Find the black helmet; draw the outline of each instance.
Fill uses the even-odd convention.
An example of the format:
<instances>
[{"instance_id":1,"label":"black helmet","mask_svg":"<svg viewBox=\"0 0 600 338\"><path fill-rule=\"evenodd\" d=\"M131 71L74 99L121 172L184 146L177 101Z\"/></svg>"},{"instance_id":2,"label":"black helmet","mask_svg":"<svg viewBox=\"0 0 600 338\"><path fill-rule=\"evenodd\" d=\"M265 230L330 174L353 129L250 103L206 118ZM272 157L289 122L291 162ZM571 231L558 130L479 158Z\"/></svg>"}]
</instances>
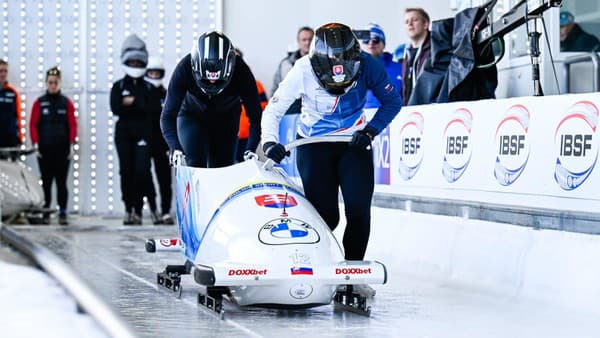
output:
<instances>
[{"instance_id":1,"label":"black helmet","mask_svg":"<svg viewBox=\"0 0 600 338\"><path fill-rule=\"evenodd\" d=\"M191 53L191 60L192 72L197 85L208 95L217 95L228 85L232 77L236 59L235 50L229 39L223 34L214 31L203 34L195 40Z\"/></svg>"},{"instance_id":2,"label":"black helmet","mask_svg":"<svg viewBox=\"0 0 600 338\"><path fill-rule=\"evenodd\" d=\"M361 52L360 44L350 28L348 26L338 23L330 23L320 27L316 30L315 35L310 48L309 57L313 71L320 85L329 93L333 95L340 95L344 94L346 89L353 85L358 75L360 66Z\"/></svg>"}]
</instances>

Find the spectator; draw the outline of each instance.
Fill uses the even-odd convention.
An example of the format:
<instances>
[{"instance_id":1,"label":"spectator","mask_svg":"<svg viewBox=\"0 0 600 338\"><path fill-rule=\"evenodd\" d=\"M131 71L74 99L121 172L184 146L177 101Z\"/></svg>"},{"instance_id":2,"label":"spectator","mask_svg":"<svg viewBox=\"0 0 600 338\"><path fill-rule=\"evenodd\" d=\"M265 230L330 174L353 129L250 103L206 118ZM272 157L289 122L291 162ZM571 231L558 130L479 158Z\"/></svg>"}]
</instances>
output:
<instances>
[{"instance_id":1,"label":"spectator","mask_svg":"<svg viewBox=\"0 0 600 338\"><path fill-rule=\"evenodd\" d=\"M575 21L573 14L567 11L562 11L560 14L560 30L561 52L588 52L597 51L600 47L600 42L597 37L584 31Z\"/></svg>"},{"instance_id":2,"label":"spectator","mask_svg":"<svg viewBox=\"0 0 600 338\"><path fill-rule=\"evenodd\" d=\"M124 41L121 51L121 61L125 76L113 84L110 97L110 104L113 114L119 117L115 129L115 141L119 160L122 198L125 208L124 225L137 225L142 224L143 197L147 188L152 182L150 170L150 156L148 145L151 135L151 120L148 114L148 100L150 84L143 79L148 61L148 55L145 44L137 35L130 35Z\"/></svg>"},{"instance_id":3,"label":"spectator","mask_svg":"<svg viewBox=\"0 0 600 338\"><path fill-rule=\"evenodd\" d=\"M418 78L422 71L424 65L430 58L431 45L429 28L430 24L430 20L429 16L425 10L421 8L406 8L404 17L405 27L411 43L407 46L402 66L403 89L402 93L404 105L408 104L412 91Z\"/></svg>"},{"instance_id":4,"label":"spectator","mask_svg":"<svg viewBox=\"0 0 600 338\"><path fill-rule=\"evenodd\" d=\"M164 65L161 59L157 57L150 57L148 63L146 73L144 79L152 85L149 91L149 96L148 107L152 125L150 143L150 156L154 163L154 168L159 187L161 203L161 217L156 211L156 193L153 184L148 187L146 195L151 205L151 217L154 224L174 224L174 220L170 214L170 210L172 199L172 177L171 168L169 162L169 149L162 135L160 127L160 117L166 96L166 90L163 85L163 80L165 73Z\"/></svg>"},{"instance_id":5,"label":"spectator","mask_svg":"<svg viewBox=\"0 0 600 338\"><path fill-rule=\"evenodd\" d=\"M21 111L21 105L20 96L17 90L10 85L7 80L8 74L8 63L4 60L0 59L0 148L5 147L15 147L23 143L23 135L20 126L22 116Z\"/></svg>"},{"instance_id":6,"label":"spectator","mask_svg":"<svg viewBox=\"0 0 600 338\"><path fill-rule=\"evenodd\" d=\"M402 66L400 63L393 61L393 55L388 52L384 52L386 41L383 29L378 24L370 24L369 28L370 34L370 40L362 40L362 45L365 51L383 63L391 83L395 88L398 93L402 93ZM370 89L367 93L367 100L364 108L377 108L381 105L378 99L373 94Z\"/></svg>"},{"instance_id":7,"label":"spectator","mask_svg":"<svg viewBox=\"0 0 600 338\"><path fill-rule=\"evenodd\" d=\"M249 136L250 126L250 121L246 112L245 106L242 103L241 109L240 122L238 134L238 141L236 153L236 162L240 162L244 161L244 155ZM256 84L260 101L261 111L267 106L268 100L264 88L262 84L259 80L256 80ZM243 57L243 53L237 47L235 50L237 56L241 58Z\"/></svg>"},{"instance_id":8,"label":"spectator","mask_svg":"<svg viewBox=\"0 0 600 338\"><path fill-rule=\"evenodd\" d=\"M274 76L273 87L271 92L273 96L278 87L297 60L309 52L310 44L314 35L314 30L308 26L304 26L299 29L297 33L297 38L298 50L290 54L280 61L276 72ZM301 101L298 98L285 114L300 114Z\"/></svg>"},{"instance_id":9,"label":"spectator","mask_svg":"<svg viewBox=\"0 0 600 338\"><path fill-rule=\"evenodd\" d=\"M68 194L66 182L71 158L74 154L74 146L77 134L77 123L74 105L70 99L61 94L61 72L56 66L46 71L46 83L47 89L46 93L35 101L32 110L30 122L30 130L31 140L34 148L38 149L38 163L42 178L42 183L44 194L44 208L49 208L52 200L51 194L53 181L56 180L57 201L59 208L59 224L68 226L67 213L67 206ZM49 213L45 212L41 221L45 224L49 224Z\"/></svg>"},{"instance_id":10,"label":"spectator","mask_svg":"<svg viewBox=\"0 0 600 338\"><path fill-rule=\"evenodd\" d=\"M371 144L373 138L387 126L398 113L401 107L401 98L393 88L382 64L366 53L361 51L360 44L348 26L335 22L318 28L309 54L297 61L265 109L262 122L263 132L262 138L265 155L277 162L281 162L287 154L285 148L279 141L279 122L291 104L298 98L302 97L302 115L297 130L300 137L307 138L326 135L353 135L350 143L325 142L305 145L297 149L297 163L306 196L332 231L339 225L339 205L338 194L341 187L347 221L343 241L345 260L363 260L370 233L370 210L374 184L373 154ZM368 88L372 90L382 104L368 124L363 109ZM367 296L374 296L374 290L367 286L360 286Z\"/></svg>"},{"instance_id":11,"label":"spectator","mask_svg":"<svg viewBox=\"0 0 600 338\"><path fill-rule=\"evenodd\" d=\"M161 116L161 126L164 137L171 151L173 163L184 155L188 166L213 168L228 166L234 163L237 143L241 106L243 102L250 121L250 128L248 142L245 150L255 151L260 140L260 124L261 110L255 78L242 57L236 57L233 45L225 35L214 31L202 34L195 40L191 53L185 56L175 68L168 87L166 101Z\"/></svg>"}]
</instances>

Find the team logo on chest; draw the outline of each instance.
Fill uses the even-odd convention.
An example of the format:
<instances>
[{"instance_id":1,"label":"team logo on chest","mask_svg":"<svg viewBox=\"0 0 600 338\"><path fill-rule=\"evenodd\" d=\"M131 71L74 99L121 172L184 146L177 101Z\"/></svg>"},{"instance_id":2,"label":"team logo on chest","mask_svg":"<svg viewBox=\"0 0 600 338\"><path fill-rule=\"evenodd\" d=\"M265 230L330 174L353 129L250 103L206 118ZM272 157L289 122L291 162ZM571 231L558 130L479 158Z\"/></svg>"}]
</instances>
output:
<instances>
[{"instance_id":1,"label":"team logo on chest","mask_svg":"<svg viewBox=\"0 0 600 338\"><path fill-rule=\"evenodd\" d=\"M343 65L334 65L332 69L334 75L332 76L333 80L337 83L342 82L345 80L346 75L344 74L344 70Z\"/></svg>"}]
</instances>

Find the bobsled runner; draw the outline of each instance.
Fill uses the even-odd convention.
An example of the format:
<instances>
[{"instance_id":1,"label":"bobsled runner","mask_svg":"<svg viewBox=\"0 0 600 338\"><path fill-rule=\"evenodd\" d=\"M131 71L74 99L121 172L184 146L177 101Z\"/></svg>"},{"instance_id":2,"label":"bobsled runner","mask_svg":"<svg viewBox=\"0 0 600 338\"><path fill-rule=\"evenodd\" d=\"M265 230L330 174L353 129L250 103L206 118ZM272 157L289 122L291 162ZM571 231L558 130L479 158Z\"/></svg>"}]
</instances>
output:
<instances>
[{"instance_id":1,"label":"bobsled runner","mask_svg":"<svg viewBox=\"0 0 600 338\"><path fill-rule=\"evenodd\" d=\"M333 234L303 193L271 159L263 163L255 154L245 161L228 167L210 169L189 167L182 165L176 167L176 204L180 239L162 240L147 240L146 251L173 250L182 252L186 261L186 265L170 265L156 276L158 283L174 291L180 291L181 275L191 274L196 282L207 289L198 296L199 303L212 311L223 314L222 297L240 306L259 306L281 308L305 308L334 303L340 308L366 315L370 314L369 297L355 291L358 284L385 284L387 278L385 265L377 261L348 261L344 259L343 251ZM320 142L349 142L348 136L329 136L299 140L286 145L287 149L307 143Z\"/></svg>"}]
</instances>

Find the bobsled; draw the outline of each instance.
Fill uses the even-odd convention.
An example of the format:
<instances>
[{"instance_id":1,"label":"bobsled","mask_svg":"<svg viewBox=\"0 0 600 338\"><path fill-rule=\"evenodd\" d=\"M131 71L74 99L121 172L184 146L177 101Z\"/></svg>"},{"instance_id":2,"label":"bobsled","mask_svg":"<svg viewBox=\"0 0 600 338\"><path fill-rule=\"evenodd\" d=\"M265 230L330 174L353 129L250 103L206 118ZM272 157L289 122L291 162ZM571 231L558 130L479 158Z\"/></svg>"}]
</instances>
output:
<instances>
[{"instance_id":1,"label":"bobsled","mask_svg":"<svg viewBox=\"0 0 600 338\"><path fill-rule=\"evenodd\" d=\"M30 223L36 223L33 219L37 220L36 213L43 211L43 192L38 178L32 173L30 168L20 161L12 160L23 155L29 155L35 151L32 149L25 150L18 148L0 148L0 212L3 220L8 222L22 213L29 218Z\"/></svg>"},{"instance_id":2,"label":"bobsled","mask_svg":"<svg viewBox=\"0 0 600 338\"><path fill-rule=\"evenodd\" d=\"M284 308L304 308L328 304L337 301L360 311L369 311L362 296L352 292L354 284L385 284L387 278L385 265L377 261L347 261L338 242L322 218L304 195L302 190L272 160L262 161L255 154L242 162L228 167L211 169L176 166L176 194L177 218L181 243L179 247L187 262L185 266L168 266L164 272L158 274L158 282L176 291L179 286L179 276L189 272L198 284L206 287L207 292L199 295L199 303L219 312L221 295L240 306L258 306ZM288 150L301 144L317 142L348 142L348 136L329 136L299 140L285 146ZM148 251L156 250L155 245L177 246L178 241L156 241Z\"/></svg>"}]
</instances>

